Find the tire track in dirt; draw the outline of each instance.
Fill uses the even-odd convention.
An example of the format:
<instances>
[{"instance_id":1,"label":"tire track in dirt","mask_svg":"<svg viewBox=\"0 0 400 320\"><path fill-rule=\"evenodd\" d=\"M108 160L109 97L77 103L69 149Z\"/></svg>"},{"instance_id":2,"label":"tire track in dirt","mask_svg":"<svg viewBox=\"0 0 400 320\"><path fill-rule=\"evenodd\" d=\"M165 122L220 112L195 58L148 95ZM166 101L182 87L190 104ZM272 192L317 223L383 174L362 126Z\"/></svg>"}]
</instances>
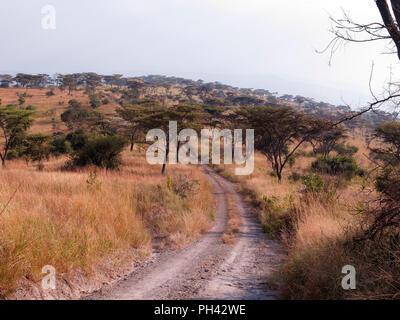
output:
<instances>
[{"instance_id":1,"label":"tire track in dirt","mask_svg":"<svg viewBox=\"0 0 400 320\"><path fill-rule=\"evenodd\" d=\"M276 298L276 292L268 290L266 282L267 276L279 261L280 252L276 243L267 240L258 221L245 204L241 196L237 193L233 184L220 176L208 167L203 167L203 172L209 179L214 188L214 192L217 202L215 222L211 230L203 235L194 243L185 249L169 250L164 249L153 253L149 259L139 264L135 269L132 275L86 298L86 299L127 300L146 299L169 299L173 300L186 299L220 299L224 300L235 299L248 299L267 300ZM228 215L228 194L230 194L242 218L242 223L238 237L234 244L224 244L221 239L227 223Z\"/></svg>"}]
</instances>

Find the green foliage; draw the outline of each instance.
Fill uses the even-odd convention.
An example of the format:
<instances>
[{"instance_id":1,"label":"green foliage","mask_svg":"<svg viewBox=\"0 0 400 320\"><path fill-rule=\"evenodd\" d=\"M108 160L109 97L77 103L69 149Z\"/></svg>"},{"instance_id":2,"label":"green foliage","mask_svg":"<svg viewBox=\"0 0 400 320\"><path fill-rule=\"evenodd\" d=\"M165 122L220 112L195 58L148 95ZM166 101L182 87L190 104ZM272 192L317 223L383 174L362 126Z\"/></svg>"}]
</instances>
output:
<instances>
[{"instance_id":1,"label":"green foliage","mask_svg":"<svg viewBox=\"0 0 400 320\"><path fill-rule=\"evenodd\" d=\"M0 128L1 132L0 145L0 158L2 161L3 166L10 150L15 150L22 145L26 132L33 122L32 118L31 118L34 112L26 110L21 110L11 106L12 107L0 108Z\"/></svg>"},{"instance_id":2,"label":"green foliage","mask_svg":"<svg viewBox=\"0 0 400 320\"><path fill-rule=\"evenodd\" d=\"M52 90L47 91L46 94L47 97L51 97L55 95L54 90L50 89Z\"/></svg>"},{"instance_id":3,"label":"green foliage","mask_svg":"<svg viewBox=\"0 0 400 320\"><path fill-rule=\"evenodd\" d=\"M275 170L279 180L282 178L282 171L286 165L294 160L292 157L299 147L306 141L306 137L314 130L313 121L303 114L297 112L292 109L283 107L269 107L262 106L258 107L250 107L240 108L236 113L238 117L237 119L238 123L247 128L255 130L255 149L263 153L272 164L272 166Z\"/></svg>"},{"instance_id":4,"label":"green foliage","mask_svg":"<svg viewBox=\"0 0 400 320\"><path fill-rule=\"evenodd\" d=\"M125 138L118 136L102 136L94 138L89 138L82 148L75 152L73 156L72 162L74 166L82 166L93 165L101 168L112 169L117 169L121 163L120 155L122 152L126 144Z\"/></svg>"},{"instance_id":5,"label":"green foliage","mask_svg":"<svg viewBox=\"0 0 400 320\"><path fill-rule=\"evenodd\" d=\"M172 187L172 178L169 174L167 177L167 186L170 190Z\"/></svg>"},{"instance_id":6,"label":"green foliage","mask_svg":"<svg viewBox=\"0 0 400 320\"><path fill-rule=\"evenodd\" d=\"M68 103L69 107L78 109L79 108L83 107L82 106L81 102L79 102L79 101L75 99L72 99L68 101Z\"/></svg>"},{"instance_id":7,"label":"green foliage","mask_svg":"<svg viewBox=\"0 0 400 320\"><path fill-rule=\"evenodd\" d=\"M72 152L72 149L70 141L68 141L65 135L58 135L54 137L53 138L50 143L52 148L52 151L53 155L57 157L64 154L68 154Z\"/></svg>"},{"instance_id":8,"label":"green foliage","mask_svg":"<svg viewBox=\"0 0 400 320\"><path fill-rule=\"evenodd\" d=\"M89 98L90 106L95 109L95 108L99 108L102 104L101 98L99 94L95 94L95 93L93 94L89 94Z\"/></svg>"},{"instance_id":9,"label":"green foliage","mask_svg":"<svg viewBox=\"0 0 400 320\"><path fill-rule=\"evenodd\" d=\"M61 119L67 126L70 130L77 129L81 129L84 127L91 127L94 129L99 129L98 123L102 118L102 114L98 112L84 108L74 108L67 110L61 114Z\"/></svg>"},{"instance_id":10,"label":"green foliage","mask_svg":"<svg viewBox=\"0 0 400 320\"><path fill-rule=\"evenodd\" d=\"M296 172L293 172L292 174L288 176L289 180L291 180L295 182L300 181L303 177L304 176Z\"/></svg>"},{"instance_id":11,"label":"green foliage","mask_svg":"<svg viewBox=\"0 0 400 320\"><path fill-rule=\"evenodd\" d=\"M48 160L52 150L51 146L49 142L51 137L40 134L32 134L25 138L24 144L24 148L23 155L27 162L31 161L33 162L37 162L39 170L43 169L42 161L46 159Z\"/></svg>"},{"instance_id":12,"label":"green foliage","mask_svg":"<svg viewBox=\"0 0 400 320\"><path fill-rule=\"evenodd\" d=\"M21 107L26 101L25 97L22 95L20 95L18 99L18 102Z\"/></svg>"},{"instance_id":13,"label":"green foliage","mask_svg":"<svg viewBox=\"0 0 400 320\"><path fill-rule=\"evenodd\" d=\"M356 176L364 176L365 171L358 166L354 158L347 156L329 156L325 157L318 157L316 161L312 163L312 167L313 171L333 175L344 175L347 179L351 179Z\"/></svg>"},{"instance_id":14,"label":"green foliage","mask_svg":"<svg viewBox=\"0 0 400 320\"><path fill-rule=\"evenodd\" d=\"M196 190L199 185L199 181L195 180L191 180L188 176L179 174L174 180L171 176L167 176L167 185L170 190L171 190L180 197L184 199L187 198L192 198L195 194Z\"/></svg>"},{"instance_id":15,"label":"green foliage","mask_svg":"<svg viewBox=\"0 0 400 320\"><path fill-rule=\"evenodd\" d=\"M290 213L293 206L293 198L290 196L281 201L275 196L269 197L264 195L262 201L259 205L261 212L261 218L264 232L268 235L269 238L274 239L279 237L282 230L290 225Z\"/></svg>"},{"instance_id":16,"label":"green foliage","mask_svg":"<svg viewBox=\"0 0 400 320\"><path fill-rule=\"evenodd\" d=\"M84 130L80 129L77 130L72 132L68 134L65 138L65 139L70 145L72 149L72 150L77 151L81 149L85 146L88 141L90 137L88 133Z\"/></svg>"},{"instance_id":17,"label":"green foliage","mask_svg":"<svg viewBox=\"0 0 400 320\"><path fill-rule=\"evenodd\" d=\"M315 174L309 174L311 175L306 175L302 177L306 192L311 193L315 193L313 194L319 193L323 190L325 183L321 175Z\"/></svg>"},{"instance_id":18,"label":"green foliage","mask_svg":"<svg viewBox=\"0 0 400 320\"><path fill-rule=\"evenodd\" d=\"M345 145L344 143L340 143L336 145L335 144L334 150L340 155L351 156L355 155L358 151L359 149L355 146L349 145Z\"/></svg>"},{"instance_id":19,"label":"green foliage","mask_svg":"<svg viewBox=\"0 0 400 320\"><path fill-rule=\"evenodd\" d=\"M288 162L291 169L294 165L296 161L296 159L295 155L292 155L288 157Z\"/></svg>"}]
</instances>

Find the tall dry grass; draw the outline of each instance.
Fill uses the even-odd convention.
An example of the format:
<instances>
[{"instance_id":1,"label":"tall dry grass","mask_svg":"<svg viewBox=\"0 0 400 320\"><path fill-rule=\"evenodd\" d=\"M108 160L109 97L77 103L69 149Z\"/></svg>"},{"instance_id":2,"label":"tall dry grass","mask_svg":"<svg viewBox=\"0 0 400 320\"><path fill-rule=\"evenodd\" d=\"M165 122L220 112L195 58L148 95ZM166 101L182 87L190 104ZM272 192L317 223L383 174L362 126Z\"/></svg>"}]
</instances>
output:
<instances>
[{"instance_id":1,"label":"tall dry grass","mask_svg":"<svg viewBox=\"0 0 400 320\"><path fill-rule=\"evenodd\" d=\"M183 246L193 240L201 233L208 229L213 216L214 202L209 185L197 168L193 167L176 166L168 169L172 179L180 173L199 181L199 187L190 198L183 198L168 188L165 177L160 176L159 168L148 165L142 155L126 153L124 157L124 164L120 172L95 171L91 168L83 169L77 172L60 171L61 160L46 163L45 171L39 172L33 167L27 168L23 162L9 162L6 169L0 169L0 294L10 293L19 278L27 278L37 282L42 277L41 270L44 265L51 265L55 267L58 275L66 274L76 269L82 270L90 276L103 261L113 259L120 261L122 257L129 260L138 253L145 255L151 251L152 239L162 238L165 245Z\"/></svg>"},{"instance_id":2,"label":"tall dry grass","mask_svg":"<svg viewBox=\"0 0 400 320\"><path fill-rule=\"evenodd\" d=\"M292 173L309 174L311 163L316 159L309 156L310 146L302 149L293 167L287 167L281 183L271 174L272 170L268 161L260 154L255 154L255 172L251 176L234 177L234 166L220 166L216 169L223 175L240 184L243 192L258 209L259 215L265 231L269 236L277 238L285 245L287 256L277 272L269 279L279 285L281 297L285 299L388 299L399 298L400 286L400 248L398 235L390 235L382 241L358 241L359 237L362 233L361 225L365 223L364 216L359 214L359 209L377 196L370 190L373 186L371 181L355 178L351 181L342 181L336 184L340 177L323 176L327 187L318 194L307 193L301 180L297 181L288 178ZM359 150L355 157L358 163L366 169L370 169L372 165L366 156L369 151L362 137L353 135L347 143L358 146ZM341 287L342 269L346 265L354 265L357 273L357 290L346 291ZM337 186L329 189L328 186Z\"/></svg>"}]
</instances>

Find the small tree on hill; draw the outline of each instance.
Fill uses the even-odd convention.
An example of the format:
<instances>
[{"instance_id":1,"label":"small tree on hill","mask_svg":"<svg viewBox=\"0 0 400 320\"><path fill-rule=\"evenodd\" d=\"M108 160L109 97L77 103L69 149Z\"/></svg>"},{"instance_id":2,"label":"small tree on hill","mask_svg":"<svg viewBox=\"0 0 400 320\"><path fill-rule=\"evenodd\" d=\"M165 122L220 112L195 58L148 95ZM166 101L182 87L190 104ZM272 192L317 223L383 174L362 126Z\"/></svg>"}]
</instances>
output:
<instances>
[{"instance_id":1,"label":"small tree on hill","mask_svg":"<svg viewBox=\"0 0 400 320\"><path fill-rule=\"evenodd\" d=\"M0 138L0 158L4 167L7 157L10 150L16 147L23 142L23 137L28 129L31 125L33 121L31 117L33 115L33 111L21 110L14 108L0 108L0 129L1 133Z\"/></svg>"},{"instance_id":2,"label":"small tree on hill","mask_svg":"<svg viewBox=\"0 0 400 320\"><path fill-rule=\"evenodd\" d=\"M343 128L337 127L331 127L329 122L325 120L314 120L314 127L320 127L321 129L311 136L308 140L312 146L315 155L319 154L323 156L323 157L327 157L337 146L339 141L346 138L345 132Z\"/></svg>"},{"instance_id":3,"label":"small tree on hill","mask_svg":"<svg viewBox=\"0 0 400 320\"><path fill-rule=\"evenodd\" d=\"M24 150L23 155L27 162L31 161L32 162L38 162L38 169L42 171L43 167L42 160L48 160L50 156L52 149L50 142L50 137L42 134L33 134L35 135L30 135L25 139L24 146Z\"/></svg>"},{"instance_id":4,"label":"small tree on hill","mask_svg":"<svg viewBox=\"0 0 400 320\"><path fill-rule=\"evenodd\" d=\"M246 127L255 130L255 149L263 153L271 163L272 167L280 182L282 178L282 173L285 167L290 161L298 149L307 139L312 134L314 134L321 129L318 127L314 127L312 121L303 114L297 112L289 108L277 107L262 107L245 107L237 111L239 123L244 123Z\"/></svg>"}]
</instances>

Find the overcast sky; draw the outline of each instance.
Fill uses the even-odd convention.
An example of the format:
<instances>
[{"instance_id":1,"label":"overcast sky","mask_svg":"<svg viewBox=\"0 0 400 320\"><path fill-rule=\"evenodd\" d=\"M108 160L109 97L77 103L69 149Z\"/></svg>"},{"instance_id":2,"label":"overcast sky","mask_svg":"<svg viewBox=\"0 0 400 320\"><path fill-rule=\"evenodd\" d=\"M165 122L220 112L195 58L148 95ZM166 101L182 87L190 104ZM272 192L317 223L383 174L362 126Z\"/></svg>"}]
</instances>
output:
<instances>
[{"instance_id":1,"label":"overcast sky","mask_svg":"<svg viewBox=\"0 0 400 320\"><path fill-rule=\"evenodd\" d=\"M341 8L345 9L357 20L369 22L381 20L373 0L292 0L286 1L264 0L34 0L0 0L1 47L0 54L0 72L59 73L92 71L100 73L122 73L128 75L159 74L181 76L209 81L218 81L242 87L262 88L284 93L299 94L334 103L341 103L342 98L357 107L369 97L368 82L371 63L375 62L374 86L378 91L389 75L389 66L396 68L398 63L394 56L382 55L386 43L360 45L352 44L337 52L330 67L328 54L317 54L314 50L322 48L331 40L329 15L340 16ZM46 30L42 28L42 7L49 4L56 8L56 30Z\"/></svg>"}]
</instances>

